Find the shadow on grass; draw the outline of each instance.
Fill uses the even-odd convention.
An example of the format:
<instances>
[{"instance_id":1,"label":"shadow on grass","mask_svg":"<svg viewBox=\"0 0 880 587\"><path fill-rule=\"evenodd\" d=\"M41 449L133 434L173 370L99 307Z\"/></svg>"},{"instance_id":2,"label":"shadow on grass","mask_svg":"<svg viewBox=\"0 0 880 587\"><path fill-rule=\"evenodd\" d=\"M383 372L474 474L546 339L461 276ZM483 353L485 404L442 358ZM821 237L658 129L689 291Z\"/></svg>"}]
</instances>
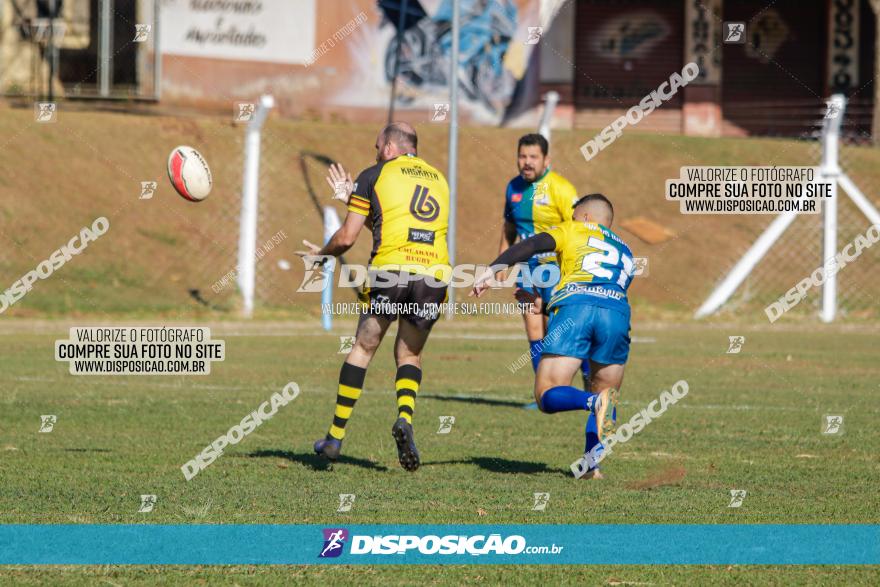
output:
<instances>
[{"instance_id":1,"label":"shadow on grass","mask_svg":"<svg viewBox=\"0 0 880 587\"><path fill-rule=\"evenodd\" d=\"M451 401L475 404L521 408L528 402L515 401L513 400L503 400L484 398L477 396L450 396L427 394L419 394L419 399L426 398L443 401Z\"/></svg>"},{"instance_id":2,"label":"shadow on grass","mask_svg":"<svg viewBox=\"0 0 880 587\"><path fill-rule=\"evenodd\" d=\"M430 462L426 462L425 465L432 466L436 465L469 464L475 465L487 471L495 473L536 474L555 473L560 473L567 475L569 471L563 471L551 468L545 463L512 460L494 457L472 457L467 459L461 460Z\"/></svg>"},{"instance_id":3,"label":"shadow on grass","mask_svg":"<svg viewBox=\"0 0 880 587\"><path fill-rule=\"evenodd\" d=\"M549 468L546 463L512 460L494 457L471 457L470 462L485 470L498 473L521 473L528 474L551 473L556 472L556 470Z\"/></svg>"},{"instance_id":4,"label":"shadow on grass","mask_svg":"<svg viewBox=\"0 0 880 587\"><path fill-rule=\"evenodd\" d=\"M250 453L246 456L259 458L270 457L284 458L292 462L298 463L316 470L331 470L333 464L328 461L324 458L312 452L302 453L295 453L290 451L276 450L261 450ZM346 465L352 465L374 470L379 471L388 471L387 467L377 464L365 459L341 455L335 463Z\"/></svg>"}]
</instances>

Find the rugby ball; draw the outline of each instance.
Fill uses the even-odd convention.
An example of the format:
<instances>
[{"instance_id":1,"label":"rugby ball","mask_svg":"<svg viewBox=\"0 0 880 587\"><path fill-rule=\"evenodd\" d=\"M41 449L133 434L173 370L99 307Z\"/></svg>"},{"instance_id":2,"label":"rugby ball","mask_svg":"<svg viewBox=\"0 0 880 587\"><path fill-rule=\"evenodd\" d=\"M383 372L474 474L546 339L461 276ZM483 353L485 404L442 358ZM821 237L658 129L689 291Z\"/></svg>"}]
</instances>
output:
<instances>
[{"instance_id":1,"label":"rugby ball","mask_svg":"<svg viewBox=\"0 0 880 587\"><path fill-rule=\"evenodd\" d=\"M188 201L197 202L204 200L209 194L212 188L212 177L210 169L203 156L190 146L178 146L171 153L168 159L168 176L175 190Z\"/></svg>"}]
</instances>

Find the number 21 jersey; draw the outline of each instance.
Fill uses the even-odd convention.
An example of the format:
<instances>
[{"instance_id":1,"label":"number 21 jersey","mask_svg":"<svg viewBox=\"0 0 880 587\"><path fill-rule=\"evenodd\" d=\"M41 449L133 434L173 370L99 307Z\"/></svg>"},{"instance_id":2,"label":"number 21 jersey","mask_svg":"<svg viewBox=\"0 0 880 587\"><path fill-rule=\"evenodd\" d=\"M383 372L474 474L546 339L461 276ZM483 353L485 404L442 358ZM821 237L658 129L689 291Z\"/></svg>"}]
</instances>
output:
<instances>
[{"instance_id":1,"label":"number 21 jersey","mask_svg":"<svg viewBox=\"0 0 880 587\"><path fill-rule=\"evenodd\" d=\"M630 309L626 294L634 273L634 263L632 254L628 246L608 228L599 224L572 220L546 231L555 240L561 274L560 282L553 290L548 310L564 305L576 303L590 304L618 310L629 316Z\"/></svg>"}]
</instances>

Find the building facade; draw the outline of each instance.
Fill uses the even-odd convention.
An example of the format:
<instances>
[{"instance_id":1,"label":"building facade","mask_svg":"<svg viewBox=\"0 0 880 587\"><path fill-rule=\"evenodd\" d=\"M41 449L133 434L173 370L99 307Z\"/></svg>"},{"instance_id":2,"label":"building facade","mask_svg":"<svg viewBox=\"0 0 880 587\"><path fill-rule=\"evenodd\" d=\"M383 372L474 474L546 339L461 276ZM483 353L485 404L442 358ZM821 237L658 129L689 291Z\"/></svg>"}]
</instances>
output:
<instances>
[{"instance_id":1,"label":"building facade","mask_svg":"<svg viewBox=\"0 0 880 587\"><path fill-rule=\"evenodd\" d=\"M712 136L749 134L798 136L811 131L817 115L830 94L840 92L849 98L848 112L869 132L874 95L876 19L868 0L779 0L769 4L761 0L579 0L563 5L548 35L559 42L540 46L541 89L559 91L563 104L571 107L574 127L603 127L689 62L698 63L702 75L641 123L639 129ZM725 23L741 23L745 26L738 42L725 39Z\"/></svg>"},{"instance_id":2,"label":"building facade","mask_svg":"<svg viewBox=\"0 0 880 587\"><path fill-rule=\"evenodd\" d=\"M869 0L693 0L458 0L461 13L461 53L458 74L462 118L476 124L534 126L542 95L553 89L562 97L553 124L576 128L603 128L690 62L699 64L700 75L638 125L640 129L708 136L753 134L799 136L811 133L829 95L842 91L849 99L848 114L868 134L871 128L876 62L876 19ZM55 0L63 35L54 39L54 69L48 69L53 52L46 42L47 0L0 0L0 93L44 96L52 70L56 97L142 98L159 100L162 105L231 110L234 102L251 101L264 92L274 94L279 111L286 116L354 120L384 120L394 91L394 109L399 115L442 120L448 106L451 44L451 0ZM727 38L729 23L742 25L738 39ZM400 5L406 1L407 13L401 18ZM404 24L400 44L395 33Z\"/></svg>"}]
</instances>

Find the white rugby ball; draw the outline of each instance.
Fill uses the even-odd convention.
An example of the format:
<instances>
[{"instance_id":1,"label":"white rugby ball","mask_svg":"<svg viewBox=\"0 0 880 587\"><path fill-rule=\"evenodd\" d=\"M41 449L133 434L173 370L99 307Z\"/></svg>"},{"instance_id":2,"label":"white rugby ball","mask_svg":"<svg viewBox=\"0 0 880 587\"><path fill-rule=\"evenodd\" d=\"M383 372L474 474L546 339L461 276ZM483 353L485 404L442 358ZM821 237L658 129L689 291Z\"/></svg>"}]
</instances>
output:
<instances>
[{"instance_id":1,"label":"white rugby ball","mask_svg":"<svg viewBox=\"0 0 880 587\"><path fill-rule=\"evenodd\" d=\"M175 190L186 200L197 202L204 200L209 194L212 188L212 177L210 169L203 156L190 146L178 146L170 153L168 161L168 176Z\"/></svg>"}]
</instances>

